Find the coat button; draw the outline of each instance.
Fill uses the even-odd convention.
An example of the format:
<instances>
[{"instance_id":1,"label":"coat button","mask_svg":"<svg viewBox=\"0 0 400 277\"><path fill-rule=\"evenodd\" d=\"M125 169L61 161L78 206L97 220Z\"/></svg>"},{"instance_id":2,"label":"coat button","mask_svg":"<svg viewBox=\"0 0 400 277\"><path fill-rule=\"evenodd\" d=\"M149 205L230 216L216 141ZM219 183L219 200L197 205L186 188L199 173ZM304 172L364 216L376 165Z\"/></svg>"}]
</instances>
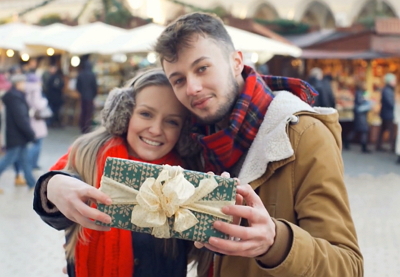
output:
<instances>
[{"instance_id":1,"label":"coat button","mask_svg":"<svg viewBox=\"0 0 400 277\"><path fill-rule=\"evenodd\" d=\"M134 261L134 265L137 266L139 265L139 259L135 258Z\"/></svg>"}]
</instances>

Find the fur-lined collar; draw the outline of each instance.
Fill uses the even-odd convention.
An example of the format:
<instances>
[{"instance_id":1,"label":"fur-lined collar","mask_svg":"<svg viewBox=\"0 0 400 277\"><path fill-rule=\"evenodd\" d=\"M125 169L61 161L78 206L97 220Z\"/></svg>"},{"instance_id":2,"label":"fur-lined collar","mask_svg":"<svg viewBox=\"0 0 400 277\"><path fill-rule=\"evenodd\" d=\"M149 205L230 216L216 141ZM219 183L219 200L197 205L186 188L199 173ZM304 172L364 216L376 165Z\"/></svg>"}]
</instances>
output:
<instances>
[{"instance_id":1,"label":"fur-lined collar","mask_svg":"<svg viewBox=\"0 0 400 277\"><path fill-rule=\"evenodd\" d=\"M327 114L336 113L336 110L331 108L313 108L288 91L273 92L277 95L271 103L266 114L263 122L260 127L256 137L250 147L244 162L238 176L242 184L247 184L259 178L265 173L269 162L278 161L291 157L294 153L286 129L286 125L290 122L295 122L299 120L294 114L301 111L306 111L316 113L322 113Z\"/></svg>"}]
</instances>

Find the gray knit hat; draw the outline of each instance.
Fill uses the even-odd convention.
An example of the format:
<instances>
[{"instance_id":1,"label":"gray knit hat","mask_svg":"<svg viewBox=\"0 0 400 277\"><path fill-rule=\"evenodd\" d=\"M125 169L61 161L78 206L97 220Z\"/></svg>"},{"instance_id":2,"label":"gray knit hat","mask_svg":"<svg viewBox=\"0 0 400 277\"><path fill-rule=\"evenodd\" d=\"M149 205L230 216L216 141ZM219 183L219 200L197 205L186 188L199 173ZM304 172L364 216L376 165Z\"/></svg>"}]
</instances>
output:
<instances>
[{"instance_id":1,"label":"gray knit hat","mask_svg":"<svg viewBox=\"0 0 400 277\"><path fill-rule=\"evenodd\" d=\"M154 85L159 86L161 85L170 86L169 82L164 72L159 68L151 69L140 73L131 80L127 82L127 87L119 88L114 88L109 94L107 98L103 109L101 113L102 124L110 134L120 136L125 135L127 132L128 126L135 104L136 95L145 87Z\"/></svg>"},{"instance_id":2,"label":"gray knit hat","mask_svg":"<svg viewBox=\"0 0 400 277\"><path fill-rule=\"evenodd\" d=\"M23 74L16 74L12 76L11 75L10 81L13 85L14 84L21 82L26 82L26 78L27 79L25 75Z\"/></svg>"},{"instance_id":3,"label":"gray knit hat","mask_svg":"<svg viewBox=\"0 0 400 277\"><path fill-rule=\"evenodd\" d=\"M128 126L132 113L135 103L134 95L134 91L132 87L126 88L114 88L109 94L107 98L103 109L101 113L102 124L110 134L114 135L119 136L123 135L127 133Z\"/></svg>"}]
</instances>

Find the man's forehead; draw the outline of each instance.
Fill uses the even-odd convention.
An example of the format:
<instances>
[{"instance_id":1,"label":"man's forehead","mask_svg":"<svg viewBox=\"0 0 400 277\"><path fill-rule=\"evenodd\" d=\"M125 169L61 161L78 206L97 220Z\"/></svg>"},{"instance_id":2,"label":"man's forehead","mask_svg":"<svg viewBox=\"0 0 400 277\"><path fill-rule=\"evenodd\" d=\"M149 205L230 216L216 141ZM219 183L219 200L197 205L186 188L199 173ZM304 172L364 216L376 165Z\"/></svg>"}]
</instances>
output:
<instances>
[{"instance_id":1,"label":"man's forehead","mask_svg":"<svg viewBox=\"0 0 400 277\"><path fill-rule=\"evenodd\" d=\"M215 46L218 47L213 39L206 36L197 35L188 40L186 44L179 47L176 56L176 60L172 61L163 60L162 63L164 70L167 68L176 68L184 66L190 66L199 59L205 56L210 56L210 52L215 54L215 49L211 49Z\"/></svg>"}]
</instances>

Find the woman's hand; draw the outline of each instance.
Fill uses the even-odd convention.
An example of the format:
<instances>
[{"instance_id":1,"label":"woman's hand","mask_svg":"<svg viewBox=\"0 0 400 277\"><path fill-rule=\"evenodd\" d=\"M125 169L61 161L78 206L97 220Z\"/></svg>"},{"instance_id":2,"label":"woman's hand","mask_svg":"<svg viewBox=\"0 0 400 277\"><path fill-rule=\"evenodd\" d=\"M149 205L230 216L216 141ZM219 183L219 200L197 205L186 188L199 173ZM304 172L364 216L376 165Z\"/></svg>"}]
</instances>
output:
<instances>
[{"instance_id":1,"label":"woman's hand","mask_svg":"<svg viewBox=\"0 0 400 277\"><path fill-rule=\"evenodd\" d=\"M110 227L96 225L93 220L96 220L107 224L111 222L111 217L108 215L94 208L90 207L87 203L91 201L95 203L100 202L107 205L110 205L112 201L108 196L99 190L75 178L60 174L56 174L48 181L47 194L48 200L52 202L57 207L59 211L69 219L77 223L86 228L102 231L109 231Z\"/></svg>"}]
</instances>

